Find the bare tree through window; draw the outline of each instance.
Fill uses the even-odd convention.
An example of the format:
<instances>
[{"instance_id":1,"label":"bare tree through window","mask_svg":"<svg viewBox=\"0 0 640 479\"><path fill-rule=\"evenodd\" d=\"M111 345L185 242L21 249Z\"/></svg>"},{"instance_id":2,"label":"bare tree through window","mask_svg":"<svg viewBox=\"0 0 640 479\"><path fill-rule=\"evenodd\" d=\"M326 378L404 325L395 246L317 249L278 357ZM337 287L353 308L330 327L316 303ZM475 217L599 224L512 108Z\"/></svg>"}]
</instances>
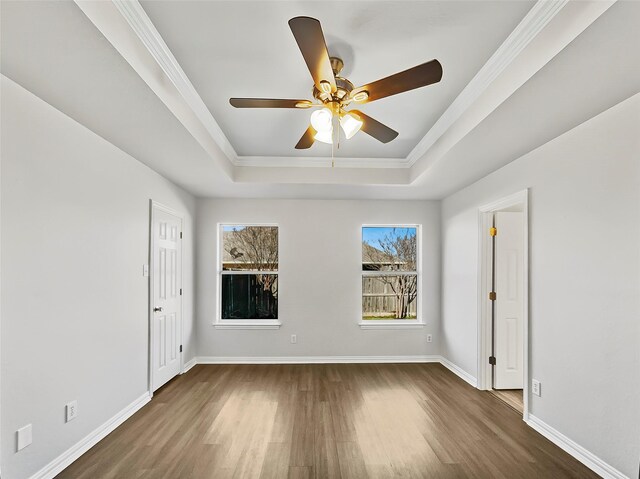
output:
<instances>
[{"instance_id":1,"label":"bare tree through window","mask_svg":"<svg viewBox=\"0 0 640 479\"><path fill-rule=\"evenodd\" d=\"M418 276L417 271L417 227L363 227L363 319L416 319L417 313Z\"/></svg>"}]
</instances>

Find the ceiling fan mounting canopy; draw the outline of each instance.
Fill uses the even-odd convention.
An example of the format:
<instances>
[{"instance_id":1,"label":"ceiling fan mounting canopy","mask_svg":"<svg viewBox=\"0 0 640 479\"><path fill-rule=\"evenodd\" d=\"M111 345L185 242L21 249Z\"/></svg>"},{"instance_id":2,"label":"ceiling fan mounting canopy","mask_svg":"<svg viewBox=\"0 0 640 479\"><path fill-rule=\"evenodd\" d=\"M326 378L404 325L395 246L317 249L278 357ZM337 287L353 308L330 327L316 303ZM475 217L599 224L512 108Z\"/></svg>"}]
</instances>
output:
<instances>
[{"instance_id":1,"label":"ceiling fan mounting canopy","mask_svg":"<svg viewBox=\"0 0 640 479\"><path fill-rule=\"evenodd\" d=\"M354 87L353 82L339 75L345 63L340 58L329 56L320 22L315 18L301 16L292 18L288 23L314 81L312 95L317 102L303 99L230 98L230 104L237 108L289 108L306 109L320 106L324 112L317 111L312 115L311 123L296 146L296 150L310 148L315 140L333 143L333 121L327 122L327 116L335 117L349 139L360 129L383 143L387 143L398 137L398 132L357 110L346 110L352 103L362 104L439 82L442 77L442 65L435 59L417 66L359 87Z\"/></svg>"}]
</instances>

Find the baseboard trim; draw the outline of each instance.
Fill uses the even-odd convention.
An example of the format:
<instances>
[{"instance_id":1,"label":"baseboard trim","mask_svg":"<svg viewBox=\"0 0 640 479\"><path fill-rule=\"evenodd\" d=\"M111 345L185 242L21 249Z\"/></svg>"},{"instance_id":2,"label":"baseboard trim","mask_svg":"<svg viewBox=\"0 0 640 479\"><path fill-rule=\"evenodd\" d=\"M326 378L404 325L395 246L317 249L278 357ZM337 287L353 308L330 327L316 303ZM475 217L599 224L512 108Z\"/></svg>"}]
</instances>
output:
<instances>
[{"instance_id":1,"label":"baseboard trim","mask_svg":"<svg viewBox=\"0 0 640 479\"><path fill-rule=\"evenodd\" d=\"M441 356L440 360L441 364L469 384L475 388L477 388L477 379L470 374L465 371L464 370L447 359Z\"/></svg>"},{"instance_id":2,"label":"baseboard trim","mask_svg":"<svg viewBox=\"0 0 640 479\"><path fill-rule=\"evenodd\" d=\"M197 364L326 364L349 363L437 363L441 360L440 356L434 355L422 355L418 356L299 356L275 357L197 357Z\"/></svg>"},{"instance_id":3,"label":"baseboard trim","mask_svg":"<svg viewBox=\"0 0 640 479\"><path fill-rule=\"evenodd\" d=\"M183 374L187 372L197 364L197 357L195 357L185 363L183 368L182 373Z\"/></svg>"},{"instance_id":4,"label":"baseboard trim","mask_svg":"<svg viewBox=\"0 0 640 479\"><path fill-rule=\"evenodd\" d=\"M526 422L529 426L545 437L589 468L606 479L629 479L628 477L587 450L566 436L530 413Z\"/></svg>"},{"instance_id":5,"label":"baseboard trim","mask_svg":"<svg viewBox=\"0 0 640 479\"><path fill-rule=\"evenodd\" d=\"M52 479L77 459L129 418L151 400L151 395L147 392L141 396L96 429L33 475L29 479Z\"/></svg>"}]
</instances>

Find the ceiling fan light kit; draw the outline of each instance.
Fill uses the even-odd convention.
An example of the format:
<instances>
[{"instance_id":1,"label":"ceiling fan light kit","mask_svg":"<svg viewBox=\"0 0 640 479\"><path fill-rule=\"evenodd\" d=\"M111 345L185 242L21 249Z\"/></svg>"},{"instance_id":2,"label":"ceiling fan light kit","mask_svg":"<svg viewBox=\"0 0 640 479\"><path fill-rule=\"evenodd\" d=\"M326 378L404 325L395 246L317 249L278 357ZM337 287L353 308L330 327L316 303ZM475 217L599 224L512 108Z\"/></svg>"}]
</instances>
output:
<instances>
[{"instance_id":1,"label":"ceiling fan light kit","mask_svg":"<svg viewBox=\"0 0 640 479\"><path fill-rule=\"evenodd\" d=\"M329 144L333 144L333 129L331 128L332 129L322 131L318 131L314 136L314 140Z\"/></svg>"},{"instance_id":2,"label":"ceiling fan light kit","mask_svg":"<svg viewBox=\"0 0 640 479\"><path fill-rule=\"evenodd\" d=\"M351 112L347 112L342 114L340 120L340 124L345 134L346 139L350 139L362 128L363 122L361 118L356 114Z\"/></svg>"},{"instance_id":3,"label":"ceiling fan light kit","mask_svg":"<svg viewBox=\"0 0 640 479\"><path fill-rule=\"evenodd\" d=\"M352 82L339 75L345 63L339 58L329 56L323 32L319 20L309 17L302 16L289 19L289 25L314 81L312 96L318 101L303 100L248 98L230 98L230 104L237 108L287 108L308 109L314 107L320 108L311 114L309 126L295 147L297 149L306 149L311 147L315 141L333 144L334 124L339 124L347 140L361 130L384 144L398 137L398 132L357 110L346 110L353 103L363 105L372 101L439 82L442 77L442 66L436 59L365 85L355 88Z\"/></svg>"},{"instance_id":4,"label":"ceiling fan light kit","mask_svg":"<svg viewBox=\"0 0 640 479\"><path fill-rule=\"evenodd\" d=\"M315 111L311 114L310 120L311 126L313 126L316 131L326 131L332 129L332 123L333 115L332 110L326 107Z\"/></svg>"}]
</instances>

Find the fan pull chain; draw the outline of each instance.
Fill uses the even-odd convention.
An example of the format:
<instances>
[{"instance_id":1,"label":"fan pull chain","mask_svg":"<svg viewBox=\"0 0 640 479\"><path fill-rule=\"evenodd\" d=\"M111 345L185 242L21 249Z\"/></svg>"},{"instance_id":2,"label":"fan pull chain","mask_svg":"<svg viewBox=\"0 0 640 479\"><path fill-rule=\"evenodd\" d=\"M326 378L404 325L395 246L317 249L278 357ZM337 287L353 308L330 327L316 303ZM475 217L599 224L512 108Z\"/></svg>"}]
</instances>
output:
<instances>
[{"instance_id":1,"label":"fan pull chain","mask_svg":"<svg viewBox=\"0 0 640 479\"><path fill-rule=\"evenodd\" d=\"M332 140L331 145L331 155L332 163L332 167L333 169L335 165L334 156L334 144Z\"/></svg>"}]
</instances>

